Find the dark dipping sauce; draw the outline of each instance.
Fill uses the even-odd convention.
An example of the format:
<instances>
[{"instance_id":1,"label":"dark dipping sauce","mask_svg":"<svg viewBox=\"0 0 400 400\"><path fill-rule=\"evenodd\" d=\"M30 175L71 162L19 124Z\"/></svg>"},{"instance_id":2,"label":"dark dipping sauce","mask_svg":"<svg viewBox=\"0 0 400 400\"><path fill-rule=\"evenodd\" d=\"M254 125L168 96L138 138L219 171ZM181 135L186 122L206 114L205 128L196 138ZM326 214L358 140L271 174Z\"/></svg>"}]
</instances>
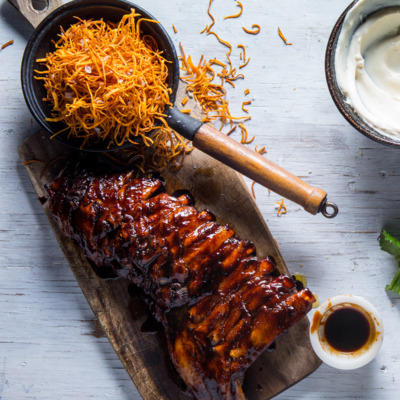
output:
<instances>
[{"instance_id":1,"label":"dark dipping sauce","mask_svg":"<svg viewBox=\"0 0 400 400\"><path fill-rule=\"evenodd\" d=\"M366 316L360 311L352 307L342 307L332 312L327 319L325 325L325 337L328 343L335 349L342 352L353 352L363 347L368 341L370 334L370 324Z\"/></svg>"}]
</instances>

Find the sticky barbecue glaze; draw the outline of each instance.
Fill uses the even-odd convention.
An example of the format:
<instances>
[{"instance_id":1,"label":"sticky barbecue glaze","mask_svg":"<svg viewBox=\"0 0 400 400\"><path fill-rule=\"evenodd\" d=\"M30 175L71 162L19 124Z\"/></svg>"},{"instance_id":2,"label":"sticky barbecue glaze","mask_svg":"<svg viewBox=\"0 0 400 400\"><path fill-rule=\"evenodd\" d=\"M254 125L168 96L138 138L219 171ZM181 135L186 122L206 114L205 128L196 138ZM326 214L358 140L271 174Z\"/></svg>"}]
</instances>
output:
<instances>
[{"instance_id":1,"label":"sticky barbecue glaze","mask_svg":"<svg viewBox=\"0 0 400 400\"><path fill-rule=\"evenodd\" d=\"M327 342L336 350L344 352L353 352L358 350L366 344L370 335L370 323L365 315L359 310L353 307L343 307L335 310L330 314L325 323L325 329L324 331Z\"/></svg>"},{"instance_id":2,"label":"sticky barbecue glaze","mask_svg":"<svg viewBox=\"0 0 400 400\"><path fill-rule=\"evenodd\" d=\"M244 372L273 341L307 313L315 300L308 288L296 292L293 279L285 275L280 276L273 262L268 258L261 260L256 257L254 245L237 237L229 226L220 225L208 210L198 211L193 205L193 199L186 193L178 193L176 197L165 194L162 179L136 177L132 171L108 173L98 166L92 168L87 165L70 163L49 186L49 206L61 229L81 246L89 260L99 269L111 269L115 275L125 277L139 287L155 319L163 325L167 337L170 356L176 369L196 399L245 399L240 383Z\"/></svg>"}]
</instances>

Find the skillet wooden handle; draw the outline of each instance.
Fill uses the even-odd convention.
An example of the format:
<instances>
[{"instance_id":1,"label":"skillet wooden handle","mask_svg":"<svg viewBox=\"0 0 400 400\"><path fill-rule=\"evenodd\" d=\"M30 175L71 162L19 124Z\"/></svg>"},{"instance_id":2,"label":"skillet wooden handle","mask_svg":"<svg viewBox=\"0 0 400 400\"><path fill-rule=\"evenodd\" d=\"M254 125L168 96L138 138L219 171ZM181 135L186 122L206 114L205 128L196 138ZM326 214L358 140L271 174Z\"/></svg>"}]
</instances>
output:
<instances>
[{"instance_id":1,"label":"skillet wooden handle","mask_svg":"<svg viewBox=\"0 0 400 400\"><path fill-rule=\"evenodd\" d=\"M43 19L49 14L64 3L60 0L42 0L36 2L41 9L35 9L33 5L31 0L9 0L11 4L15 6L20 12L30 23L35 29Z\"/></svg>"},{"instance_id":2,"label":"skillet wooden handle","mask_svg":"<svg viewBox=\"0 0 400 400\"><path fill-rule=\"evenodd\" d=\"M237 142L219 131L210 124L203 124L194 136L193 141L193 145L197 148L260 184L290 200L302 206L307 211L312 214L317 214L325 204L327 195L325 191L311 186L294 175L273 163L260 155Z\"/></svg>"}]
</instances>

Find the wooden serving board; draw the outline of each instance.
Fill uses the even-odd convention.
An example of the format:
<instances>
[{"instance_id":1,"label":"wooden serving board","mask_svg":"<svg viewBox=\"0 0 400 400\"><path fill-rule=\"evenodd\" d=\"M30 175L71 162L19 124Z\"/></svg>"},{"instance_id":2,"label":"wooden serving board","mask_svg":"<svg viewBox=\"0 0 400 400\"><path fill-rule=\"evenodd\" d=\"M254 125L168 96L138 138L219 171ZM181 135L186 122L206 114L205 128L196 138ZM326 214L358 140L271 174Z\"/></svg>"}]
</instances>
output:
<instances>
[{"instance_id":1,"label":"wooden serving board","mask_svg":"<svg viewBox=\"0 0 400 400\"><path fill-rule=\"evenodd\" d=\"M52 139L44 132L37 132L20 145L19 152L22 162L26 163L26 168L39 199L42 199L44 211L82 291L119 357L144 400L154 400L167 399L173 400L190 399L191 395L186 391L171 363L163 334L150 334L143 331L148 315L144 305L130 297L128 289L128 282L124 280L104 280L98 276L75 243L63 235L54 221L47 204L43 200L47 195L44 185L52 180L59 171L64 160L56 161L62 156L68 156L70 150ZM183 167L176 173L163 173L168 194L181 189L189 190L194 197L198 209L207 208L215 214L220 223L230 225L241 238L251 241L256 245L258 257L272 256L281 273L289 273L277 246L245 182L238 173L203 153L195 149L185 159ZM306 317L276 340L276 349L272 352L265 352L246 373L243 387L247 398L251 400L265 400L273 397L305 377L317 369L321 362L312 349L308 334L309 323ZM201 111L198 104L192 98L185 107L192 109L192 114L200 115ZM185 95L184 84L179 87L176 105ZM42 162L29 162L36 159Z\"/></svg>"},{"instance_id":2,"label":"wooden serving board","mask_svg":"<svg viewBox=\"0 0 400 400\"><path fill-rule=\"evenodd\" d=\"M190 399L190 394L184 392L169 359L162 333L156 335L143 332L142 328L147 318L147 313L141 303L133 302L128 293L128 283L124 280L103 280L94 271L78 247L70 240L65 238L56 225L49 211L47 203L43 203L43 207L60 245L87 300L114 348L144 400L157 399ZM220 223L229 223L240 237L251 240L255 243L259 257L272 256L281 272L288 272L280 252L259 211L249 190L240 175L199 151L194 150L186 159L180 172L164 174L168 193L181 189L187 189L193 194L199 209L208 208L216 215ZM275 351L264 353L246 373L244 388L248 398L254 400L269 399L313 372L321 363L311 348L308 335L309 320L305 318L277 340ZM39 160L45 163L32 162L25 165L39 199L46 196L44 185L50 181L60 169L61 161L55 162L43 173L45 164L61 155L67 155L69 150L56 142L49 140L46 133L38 132L25 141L18 149L22 161Z\"/></svg>"}]
</instances>

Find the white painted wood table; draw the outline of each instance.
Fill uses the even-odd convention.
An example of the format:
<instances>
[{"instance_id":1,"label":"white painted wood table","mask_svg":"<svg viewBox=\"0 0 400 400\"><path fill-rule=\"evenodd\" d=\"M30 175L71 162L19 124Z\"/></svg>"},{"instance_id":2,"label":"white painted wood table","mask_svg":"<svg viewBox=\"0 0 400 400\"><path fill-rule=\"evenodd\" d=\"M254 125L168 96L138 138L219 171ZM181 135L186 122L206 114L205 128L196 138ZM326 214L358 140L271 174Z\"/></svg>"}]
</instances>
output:
<instances>
[{"instance_id":1,"label":"white painted wood table","mask_svg":"<svg viewBox=\"0 0 400 400\"><path fill-rule=\"evenodd\" d=\"M239 9L232 0L215 0L211 8L216 20L215 31L234 45L232 60L239 65L239 43L244 44L251 63L242 70L246 79L236 81L236 89L228 90L233 112L240 115L244 88L250 88L250 120L246 126L255 139L251 146L266 146L269 158L313 185L322 187L340 208L340 214L332 220L310 215L293 203L286 201L287 214L278 217L275 202L281 198L259 186L255 186L256 200L290 270L303 273L308 279L308 285L322 300L340 293L362 295L379 309L384 319L385 337L381 352L373 362L359 370L344 372L322 365L315 373L278 396L279 399L399 399L400 313L399 297L384 290L396 271L395 259L379 249L377 238L382 227L386 227L392 234L400 236L400 150L382 146L364 137L348 125L336 109L327 90L324 73L324 53L331 28L350 0L317 0L243 1L244 11L240 18L223 20L224 16L235 14ZM139 395L92 314L54 238L17 153L17 146L39 128L26 107L20 87L20 61L32 28L6 0L0 0L0 45L14 39L14 44L0 51L0 369L0 399L141 399ZM177 45L181 41L187 53L197 61L202 53L208 58L223 58L226 50L212 35L206 36L199 33L210 21L207 12L208 0L188 1L137 0L139 4L161 20ZM257 35L247 35L240 27L259 23L262 31ZM278 25L293 46L286 46L277 34Z\"/></svg>"}]
</instances>

